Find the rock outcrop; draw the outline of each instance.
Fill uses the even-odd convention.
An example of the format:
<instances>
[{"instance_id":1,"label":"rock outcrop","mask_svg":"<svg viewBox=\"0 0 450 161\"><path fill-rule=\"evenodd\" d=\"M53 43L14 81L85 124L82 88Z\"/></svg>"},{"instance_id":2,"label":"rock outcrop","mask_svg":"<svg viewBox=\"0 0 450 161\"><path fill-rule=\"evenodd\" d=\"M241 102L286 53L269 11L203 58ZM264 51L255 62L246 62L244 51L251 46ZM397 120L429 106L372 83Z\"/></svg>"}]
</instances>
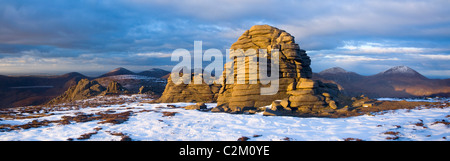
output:
<instances>
[{"instance_id":1,"label":"rock outcrop","mask_svg":"<svg viewBox=\"0 0 450 161\"><path fill-rule=\"evenodd\" d=\"M73 102L77 100L79 100L91 98L97 96L117 95L122 94L126 94L129 92L118 83L114 81L113 81L109 84L107 88L103 87L101 84L94 80L92 81L87 80L89 79L81 79L76 85L72 86L66 91L61 95L53 99L46 104L56 104Z\"/></svg>"},{"instance_id":2,"label":"rock outcrop","mask_svg":"<svg viewBox=\"0 0 450 161\"><path fill-rule=\"evenodd\" d=\"M335 84L330 84L312 80L312 71L310 67L311 61L304 50L300 49L299 45L295 43L294 37L285 31L268 25L256 25L247 30L231 47L232 50L230 54L234 60L232 65L225 65L223 76L226 76L226 70L234 75L227 75L223 80L222 86L219 92L217 101L219 105L211 111L217 112L221 111L238 113L256 109L256 108L272 104L273 106L271 110L267 110L265 114L270 115L277 115L281 113L290 113L319 112L326 109L331 110L339 108L343 104L339 101L340 95L339 90ZM254 49L259 53L258 49L267 49L268 58L270 61L272 56L271 49L279 49L279 88L277 93L273 95L262 95L260 92L261 87L266 87L259 82L256 84L248 84L250 75L260 72L258 71L249 71L250 60L245 58L245 76L246 80L245 84L237 84L235 78L235 83L231 84L227 84L226 79L231 77L236 78L239 70L243 70L237 68L236 60L240 56L233 53L239 49L245 50ZM265 59L257 57L260 61ZM241 55L243 57L250 55Z\"/></svg>"},{"instance_id":3,"label":"rock outcrop","mask_svg":"<svg viewBox=\"0 0 450 161\"><path fill-rule=\"evenodd\" d=\"M156 95L156 93L152 91L152 87L146 86L141 86L139 89L138 95L139 94L143 94Z\"/></svg>"},{"instance_id":4,"label":"rock outcrop","mask_svg":"<svg viewBox=\"0 0 450 161\"><path fill-rule=\"evenodd\" d=\"M101 94L105 89L104 87L100 85L97 81L90 81L87 79L82 79L76 84L78 85L71 86L66 92L61 95L51 100L48 104L56 104L61 103L72 102L78 100L90 98Z\"/></svg>"},{"instance_id":5,"label":"rock outcrop","mask_svg":"<svg viewBox=\"0 0 450 161\"><path fill-rule=\"evenodd\" d=\"M130 93L123 87L122 86L122 85L115 81L112 81L107 87L105 91L104 91L100 94L101 96L112 95L117 95Z\"/></svg>"},{"instance_id":6,"label":"rock outcrop","mask_svg":"<svg viewBox=\"0 0 450 161\"><path fill-rule=\"evenodd\" d=\"M217 84L213 84L209 85L203 82L202 84L194 84L193 81L194 77L198 77L201 75L195 75L191 72L191 83L187 84L182 83L177 85L173 82L171 77L169 76L166 87L161 97L154 102L165 102L169 103L180 102L215 102L217 99L217 95L221 85Z\"/></svg>"}]
</instances>

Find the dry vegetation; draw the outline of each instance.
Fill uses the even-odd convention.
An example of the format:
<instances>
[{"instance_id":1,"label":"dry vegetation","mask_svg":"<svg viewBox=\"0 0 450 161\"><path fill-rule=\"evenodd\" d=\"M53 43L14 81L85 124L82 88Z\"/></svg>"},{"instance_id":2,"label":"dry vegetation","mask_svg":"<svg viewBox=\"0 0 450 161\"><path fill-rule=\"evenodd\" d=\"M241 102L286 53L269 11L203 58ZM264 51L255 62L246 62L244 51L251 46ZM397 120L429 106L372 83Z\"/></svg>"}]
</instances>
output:
<instances>
[{"instance_id":1,"label":"dry vegetation","mask_svg":"<svg viewBox=\"0 0 450 161\"><path fill-rule=\"evenodd\" d=\"M281 140L288 141L293 141L293 139L288 137L286 137Z\"/></svg>"},{"instance_id":2,"label":"dry vegetation","mask_svg":"<svg viewBox=\"0 0 450 161\"><path fill-rule=\"evenodd\" d=\"M373 106L369 107L346 107L332 111L333 110L326 111L326 110L311 112L298 113L294 113L293 116L302 117L319 117L342 118L355 116L358 116L366 114L372 115L376 113L378 115L386 113L390 110L407 109L416 109L439 108L444 108L450 106L449 102L419 102L397 101L374 101Z\"/></svg>"},{"instance_id":3,"label":"dry vegetation","mask_svg":"<svg viewBox=\"0 0 450 161\"><path fill-rule=\"evenodd\" d=\"M75 102L49 106L31 106L2 109L0 111L0 120L24 119L36 119L29 122L23 125L0 124L0 132L23 129L35 128L43 126L47 126L52 123L56 123L60 125L65 125L70 124L73 122L86 122L96 120L101 120L99 124L109 123L114 124L120 124L128 120L128 119L133 113L132 111L121 112L117 113L113 110L107 110L102 112L98 112L94 114L76 113L75 112L75 116L62 116L60 120L51 120L53 121L45 120L39 121L35 118L47 117L45 116L55 115L51 112L64 111L79 110L85 108L92 107L96 107L100 108L105 107L111 107L111 105L120 105L121 109L137 109L134 107L129 107L125 108L127 103L142 100L149 99L145 97L143 98L129 97L95 97L97 98L84 100L76 101ZM152 110L142 110L136 113L144 112L148 112Z\"/></svg>"},{"instance_id":4,"label":"dry vegetation","mask_svg":"<svg viewBox=\"0 0 450 161\"><path fill-rule=\"evenodd\" d=\"M90 139L92 135L94 135L98 133L97 131L93 131L95 132L89 132L91 133L82 134L79 138L78 136L77 140L83 140Z\"/></svg>"},{"instance_id":5,"label":"dry vegetation","mask_svg":"<svg viewBox=\"0 0 450 161\"><path fill-rule=\"evenodd\" d=\"M23 125L19 125L1 124L0 127L0 132L7 131L23 129L35 128L45 126L47 126L52 123L57 123L60 125L65 125L70 124L73 122L79 123L80 122L87 122L97 120L103 120L97 123L99 124L103 124L107 123L116 124L120 124L128 120L128 119L133 113L132 111L128 111L119 113L109 113L106 111L104 112L100 112L93 114L78 113L77 112L75 116L62 116L60 120L51 120L53 121L46 120L41 120L43 121L34 120Z\"/></svg>"},{"instance_id":6,"label":"dry vegetation","mask_svg":"<svg viewBox=\"0 0 450 161\"><path fill-rule=\"evenodd\" d=\"M239 137L237 141L246 141L250 139L250 138L243 136L240 138Z\"/></svg>"},{"instance_id":7,"label":"dry vegetation","mask_svg":"<svg viewBox=\"0 0 450 161\"><path fill-rule=\"evenodd\" d=\"M164 111L162 112L163 116L164 117L168 117L175 116L176 113L179 113L177 112L170 112Z\"/></svg>"},{"instance_id":8,"label":"dry vegetation","mask_svg":"<svg viewBox=\"0 0 450 161\"><path fill-rule=\"evenodd\" d=\"M0 132L5 132L13 130L25 129L36 128L44 126L47 126L52 123L56 123L58 121L54 121L44 120L42 121L34 120L32 121L22 125L18 125L2 124L0 126Z\"/></svg>"},{"instance_id":9,"label":"dry vegetation","mask_svg":"<svg viewBox=\"0 0 450 161\"><path fill-rule=\"evenodd\" d=\"M431 125L439 124L443 124L447 126L447 127L450 126L450 122L447 121L447 120L441 119L443 120L439 120L432 123Z\"/></svg>"},{"instance_id":10,"label":"dry vegetation","mask_svg":"<svg viewBox=\"0 0 450 161\"><path fill-rule=\"evenodd\" d=\"M399 138L400 132L390 131L386 131L388 132L384 132L383 134L388 135L393 135L391 136L386 137L387 140L398 140Z\"/></svg>"},{"instance_id":11,"label":"dry vegetation","mask_svg":"<svg viewBox=\"0 0 450 161\"><path fill-rule=\"evenodd\" d=\"M121 137L121 140L119 141L132 141L132 139L127 135L121 132L117 132L113 131L114 132L108 131L104 131L106 132L110 134L110 135L119 136Z\"/></svg>"},{"instance_id":12,"label":"dry vegetation","mask_svg":"<svg viewBox=\"0 0 450 161\"><path fill-rule=\"evenodd\" d=\"M343 138L344 141L364 141L362 139L356 138Z\"/></svg>"}]
</instances>

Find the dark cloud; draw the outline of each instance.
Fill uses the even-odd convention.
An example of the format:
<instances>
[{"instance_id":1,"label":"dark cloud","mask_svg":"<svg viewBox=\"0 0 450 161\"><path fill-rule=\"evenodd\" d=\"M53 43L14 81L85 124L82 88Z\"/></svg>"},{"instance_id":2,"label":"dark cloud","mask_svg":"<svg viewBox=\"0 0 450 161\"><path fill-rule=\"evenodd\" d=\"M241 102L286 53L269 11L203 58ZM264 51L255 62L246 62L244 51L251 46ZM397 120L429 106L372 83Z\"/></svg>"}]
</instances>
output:
<instances>
[{"instance_id":1,"label":"dark cloud","mask_svg":"<svg viewBox=\"0 0 450 161\"><path fill-rule=\"evenodd\" d=\"M339 1L301 1L249 0L245 1L231 0L210 1L206 0L193 1L181 0L176 1L158 0L151 1L137 0L110 0L98 1L84 0L76 1L56 0L44 1L22 0L20 1L0 1L0 61L3 71L19 70L16 66L22 66L20 59L26 59L39 65L40 60L59 60L67 66L81 64L86 65L85 70L95 70L101 67L105 69L114 66L122 66L134 68L154 66L170 66L174 64L168 58L154 53L170 54L176 48L185 48L192 52L194 41L199 40L203 41L203 49L216 48L225 51L244 31L256 24L269 24L285 30L294 35L302 48L308 50L313 60L313 70L317 71L334 66L342 66L355 71L363 69L367 73L377 72L382 68L401 64L415 67L424 71L449 71L450 66L441 60L449 55L450 37L450 18L449 1L355 1L351 0ZM352 46L359 50L351 50L348 42L353 42ZM420 52L410 52L415 48L424 50ZM443 72L442 76L450 76L449 72ZM368 44L375 48L365 48ZM346 58L350 61L338 61Z\"/></svg>"}]
</instances>

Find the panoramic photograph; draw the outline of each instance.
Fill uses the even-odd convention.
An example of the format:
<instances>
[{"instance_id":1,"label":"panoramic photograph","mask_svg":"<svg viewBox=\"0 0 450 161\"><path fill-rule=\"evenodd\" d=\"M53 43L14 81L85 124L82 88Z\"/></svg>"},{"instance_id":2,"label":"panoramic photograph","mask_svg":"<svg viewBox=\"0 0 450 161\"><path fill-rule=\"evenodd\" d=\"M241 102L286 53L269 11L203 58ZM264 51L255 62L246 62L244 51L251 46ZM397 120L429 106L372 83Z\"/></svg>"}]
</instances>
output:
<instances>
[{"instance_id":1,"label":"panoramic photograph","mask_svg":"<svg viewBox=\"0 0 450 161\"><path fill-rule=\"evenodd\" d=\"M180 0L176 1L146 0L82 0L78 1L60 0L22 0L18 1L0 0L0 146L2 141L257 141L450 141L450 1L442 0L358 1L346 0L342 1L208 0ZM203 155L206 159L219 153L226 155L268 155L275 150L268 145L264 146L208 148L194 148L190 145L177 147L174 155Z\"/></svg>"}]
</instances>

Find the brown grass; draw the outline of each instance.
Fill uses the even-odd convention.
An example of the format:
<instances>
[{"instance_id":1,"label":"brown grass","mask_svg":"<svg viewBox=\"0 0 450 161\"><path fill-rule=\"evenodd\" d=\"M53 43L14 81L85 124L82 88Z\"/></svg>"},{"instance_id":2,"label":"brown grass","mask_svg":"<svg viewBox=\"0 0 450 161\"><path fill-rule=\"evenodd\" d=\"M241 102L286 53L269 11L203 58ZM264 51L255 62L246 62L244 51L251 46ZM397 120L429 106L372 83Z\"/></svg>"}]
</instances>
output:
<instances>
[{"instance_id":1,"label":"brown grass","mask_svg":"<svg viewBox=\"0 0 450 161\"><path fill-rule=\"evenodd\" d=\"M28 129L32 128L36 128L44 126L48 126L49 124L58 122L58 120L54 121L44 120L40 121L36 120L34 120L32 121L22 125L16 125L4 124L0 125L0 132L5 132L13 130Z\"/></svg>"},{"instance_id":2,"label":"brown grass","mask_svg":"<svg viewBox=\"0 0 450 161\"><path fill-rule=\"evenodd\" d=\"M394 135L392 136L386 137L387 140L397 140L401 137L397 136L400 135L400 132L390 131L386 131L388 132L384 132L383 134L388 135Z\"/></svg>"},{"instance_id":3,"label":"brown grass","mask_svg":"<svg viewBox=\"0 0 450 161\"><path fill-rule=\"evenodd\" d=\"M240 138L239 137L237 141L246 141L250 139L250 138L243 136Z\"/></svg>"},{"instance_id":4,"label":"brown grass","mask_svg":"<svg viewBox=\"0 0 450 161\"><path fill-rule=\"evenodd\" d=\"M400 134L400 132L388 131L383 133L383 134L390 135L395 135L396 136Z\"/></svg>"},{"instance_id":5,"label":"brown grass","mask_svg":"<svg viewBox=\"0 0 450 161\"><path fill-rule=\"evenodd\" d=\"M384 139L389 140L398 140L400 138L398 136L394 136L392 137L387 137Z\"/></svg>"},{"instance_id":6,"label":"brown grass","mask_svg":"<svg viewBox=\"0 0 450 161\"><path fill-rule=\"evenodd\" d=\"M362 139L356 138L343 138L344 141L364 141Z\"/></svg>"},{"instance_id":7,"label":"brown grass","mask_svg":"<svg viewBox=\"0 0 450 161\"><path fill-rule=\"evenodd\" d=\"M112 131L114 132L109 131L105 131L108 133L115 136L120 136L121 138L120 142L121 141L132 141L132 139L127 135L121 132L116 132Z\"/></svg>"},{"instance_id":8,"label":"brown grass","mask_svg":"<svg viewBox=\"0 0 450 161\"><path fill-rule=\"evenodd\" d=\"M414 124L415 126L419 126L426 129L427 127L424 126L423 121L424 120L419 119L420 122Z\"/></svg>"},{"instance_id":9,"label":"brown grass","mask_svg":"<svg viewBox=\"0 0 450 161\"><path fill-rule=\"evenodd\" d=\"M79 137L78 136L77 140L83 140L90 139L92 135L97 134L97 131L92 132L83 134Z\"/></svg>"},{"instance_id":10,"label":"brown grass","mask_svg":"<svg viewBox=\"0 0 450 161\"><path fill-rule=\"evenodd\" d=\"M131 115L134 112L130 111L126 111L126 112L112 114L108 114L98 113L96 114L100 115L100 119L105 120L98 123L99 124L111 123L114 124L120 124L128 120Z\"/></svg>"},{"instance_id":11,"label":"brown grass","mask_svg":"<svg viewBox=\"0 0 450 161\"><path fill-rule=\"evenodd\" d=\"M171 112L163 111L162 114L163 112L163 117L168 117L175 116L176 113L179 113L177 112Z\"/></svg>"},{"instance_id":12,"label":"brown grass","mask_svg":"<svg viewBox=\"0 0 450 161\"><path fill-rule=\"evenodd\" d=\"M87 122L97 120L104 120L98 123L99 124L111 123L114 124L120 124L128 120L128 118L134 113L131 111L127 111L125 112L119 113L115 113L105 112L107 113L99 112L94 114L76 113L76 116L62 116L60 120L55 120L51 121L47 120L37 121L39 120L34 120L23 125L19 125L1 124L0 127L0 132L23 129L35 128L45 126L47 126L52 123L59 123L59 125L67 125L72 123L70 122Z\"/></svg>"},{"instance_id":13,"label":"brown grass","mask_svg":"<svg viewBox=\"0 0 450 161\"><path fill-rule=\"evenodd\" d=\"M292 139L293 138L286 137L281 140L287 141L291 141Z\"/></svg>"},{"instance_id":14,"label":"brown grass","mask_svg":"<svg viewBox=\"0 0 450 161\"><path fill-rule=\"evenodd\" d=\"M448 120L441 119L443 120L439 120L432 123L431 125L439 124L443 124L447 126L450 126L450 122L446 121Z\"/></svg>"}]
</instances>

